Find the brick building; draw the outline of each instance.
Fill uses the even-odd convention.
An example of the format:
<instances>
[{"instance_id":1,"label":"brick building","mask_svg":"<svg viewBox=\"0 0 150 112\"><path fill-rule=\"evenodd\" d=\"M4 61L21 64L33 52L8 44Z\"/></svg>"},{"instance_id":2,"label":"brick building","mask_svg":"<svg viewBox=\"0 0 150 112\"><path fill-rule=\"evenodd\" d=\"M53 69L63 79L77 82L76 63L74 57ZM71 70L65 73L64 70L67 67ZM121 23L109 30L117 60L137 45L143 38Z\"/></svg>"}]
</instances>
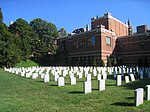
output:
<instances>
[{"instance_id":1,"label":"brick building","mask_svg":"<svg viewBox=\"0 0 150 112\"><path fill-rule=\"evenodd\" d=\"M102 59L106 65L107 62L107 58L111 55L120 59L122 59L124 65L125 64L136 64L140 57L142 58L147 53L146 55L149 60L150 51L147 49L150 49L149 42L150 36L146 26L141 26L137 27L137 34L133 34L133 30L132 26L130 22L124 23L117 19L113 17L110 13L107 13L103 15L105 16L99 17L95 17L91 18L91 30L89 30L89 26L87 25L85 29L82 28L74 30L73 33L68 36L62 38L58 40L59 49L62 55L63 60L65 60L65 63L72 65L92 65L93 60L96 60L96 64L100 66L100 62ZM136 43L140 44L141 45L136 45ZM133 43L135 44L133 48ZM136 55L136 58L133 57Z\"/></svg>"}]
</instances>

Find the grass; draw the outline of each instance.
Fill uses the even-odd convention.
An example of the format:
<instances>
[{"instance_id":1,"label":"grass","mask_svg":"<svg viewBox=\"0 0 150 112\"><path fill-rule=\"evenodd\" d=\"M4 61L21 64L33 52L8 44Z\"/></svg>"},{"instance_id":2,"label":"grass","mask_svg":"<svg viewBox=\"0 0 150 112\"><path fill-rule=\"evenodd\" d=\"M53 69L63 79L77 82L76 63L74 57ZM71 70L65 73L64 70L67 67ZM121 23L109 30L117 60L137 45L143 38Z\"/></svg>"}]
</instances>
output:
<instances>
[{"instance_id":1,"label":"grass","mask_svg":"<svg viewBox=\"0 0 150 112\"><path fill-rule=\"evenodd\" d=\"M83 93L83 83L85 79L79 79L77 80L77 84L71 86L69 83L69 78L67 77L65 81L66 85L63 87L58 87L56 82L53 81L53 77L49 77L52 79L49 83L44 83L42 79L39 78L35 80L30 78L25 78L18 75L13 74L5 72L4 70L0 69L0 112L149 112L150 108L150 101L148 101L144 100L144 104L141 105L137 107L134 106L134 90L138 87L144 87L145 89L145 85L150 84L150 79L139 80L126 84L123 81L123 86L117 87L116 85L116 81L110 76L109 75L109 79L106 80L106 90L104 91L98 91L98 83L95 79L97 78L93 77L92 78L92 86L93 90L92 93L86 94Z\"/></svg>"},{"instance_id":2,"label":"grass","mask_svg":"<svg viewBox=\"0 0 150 112\"><path fill-rule=\"evenodd\" d=\"M21 62L16 64L16 67L27 67L36 66L40 66L38 64L31 60L27 59L26 61L21 61Z\"/></svg>"}]
</instances>

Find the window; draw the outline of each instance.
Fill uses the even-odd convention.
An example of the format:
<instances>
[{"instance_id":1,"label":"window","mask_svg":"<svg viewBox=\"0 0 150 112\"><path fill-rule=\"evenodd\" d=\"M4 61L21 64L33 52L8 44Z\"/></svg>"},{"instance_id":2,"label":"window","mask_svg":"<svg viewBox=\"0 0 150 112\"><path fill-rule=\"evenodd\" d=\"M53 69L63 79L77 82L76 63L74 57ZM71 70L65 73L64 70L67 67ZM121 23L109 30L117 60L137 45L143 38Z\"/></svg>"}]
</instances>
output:
<instances>
[{"instance_id":1,"label":"window","mask_svg":"<svg viewBox=\"0 0 150 112\"><path fill-rule=\"evenodd\" d=\"M93 37L89 37L88 40L88 46L90 47L91 46L95 46L95 36L91 36Z\"/></svg>"},{"instance_id":2,"label":"window","mask_svg":"<svg viewBox=\"0 0 150 112\"><path fill-rule=\"evenodd\" d=\"M93 35L92 40L92 46L95 46L95 37Z\"/></svg>"},{"instance_id":3,"label":"window","mask_svg":"<svg viewBox=\"0 0 150 112\"><path fill-rule=\"evenodd\" d=\"M106 45L111 46L111 37L108 37L107 35L106 40Z\"/></svg>"}]
</instances>

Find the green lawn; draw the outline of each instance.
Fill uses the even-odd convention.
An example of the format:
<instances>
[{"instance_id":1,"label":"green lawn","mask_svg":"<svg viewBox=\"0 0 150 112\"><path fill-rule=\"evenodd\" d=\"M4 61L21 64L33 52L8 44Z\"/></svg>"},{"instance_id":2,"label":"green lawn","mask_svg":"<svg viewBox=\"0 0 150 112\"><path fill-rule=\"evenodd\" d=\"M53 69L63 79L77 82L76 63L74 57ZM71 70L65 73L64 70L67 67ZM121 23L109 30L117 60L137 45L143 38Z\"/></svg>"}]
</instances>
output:
<instances>
[{"instance_id":1,"label":"green lawn","mask_svg":"<svg viewBox=\"0 0 150 112\"><path fill-rule=\"evenodd\" d=\"M93 89L92 93L87 94L83 94L83 82L85 79L76 80L78 81L76 85L70 85L69 82L68 78L66 78L66 85L63 87L57 87L57 83L53 81L51 81L48 83L44 83L40 78L35 80L31 79L28 79L14 74L8 73L1 69L0 70L0 112L149 112L150 110L150 101L144 101L144 104L141 105L137 107L134 106L134 90L138 87L144 87L145 89L145 85L150 84L150 79L138 80L134 82L132 82L128 84L123 83L123 86L117 87L116 86L116 81L112 79L110 75L110 79L106 80L106 90L104 91L98 91L98 85L97 87L98 82L94 79L96 78L94 76L92 82ZM53 80L53 77L51 77L51 80Z\"/></svg>"}]
</instances>

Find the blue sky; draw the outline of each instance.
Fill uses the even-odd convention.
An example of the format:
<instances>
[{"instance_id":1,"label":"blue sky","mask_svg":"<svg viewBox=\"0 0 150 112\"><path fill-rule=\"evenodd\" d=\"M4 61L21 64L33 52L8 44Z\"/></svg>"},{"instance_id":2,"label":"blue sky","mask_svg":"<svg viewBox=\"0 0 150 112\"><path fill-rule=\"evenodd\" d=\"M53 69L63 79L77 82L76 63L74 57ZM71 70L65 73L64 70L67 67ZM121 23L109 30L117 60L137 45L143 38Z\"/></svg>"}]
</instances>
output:
<instances>
[{"instance_id":1,"label":"blue sky","mask_svg":"<svg viewBox=\"0 0 150 112\"><path fill-rule=\"evenodd\" d=\"M8 25L10 21L14 21L19 18L22 18L29 22L36 18L41 18L50 22L54 23L57 27L59 29L63 27L68 31L66 32L72 32L75 28L85 27L88 23L91 27L91 17L93 17L97 15L102 17L104 13L108 12L112 13L112 15L123 22L127 22L129 18L134 26L134 30L138 25L147 24L149 28L150 26L150 1L148 0L0 0L0 6L2 9L4 18L4 22Z\"/></svg>"}]
</instances>

